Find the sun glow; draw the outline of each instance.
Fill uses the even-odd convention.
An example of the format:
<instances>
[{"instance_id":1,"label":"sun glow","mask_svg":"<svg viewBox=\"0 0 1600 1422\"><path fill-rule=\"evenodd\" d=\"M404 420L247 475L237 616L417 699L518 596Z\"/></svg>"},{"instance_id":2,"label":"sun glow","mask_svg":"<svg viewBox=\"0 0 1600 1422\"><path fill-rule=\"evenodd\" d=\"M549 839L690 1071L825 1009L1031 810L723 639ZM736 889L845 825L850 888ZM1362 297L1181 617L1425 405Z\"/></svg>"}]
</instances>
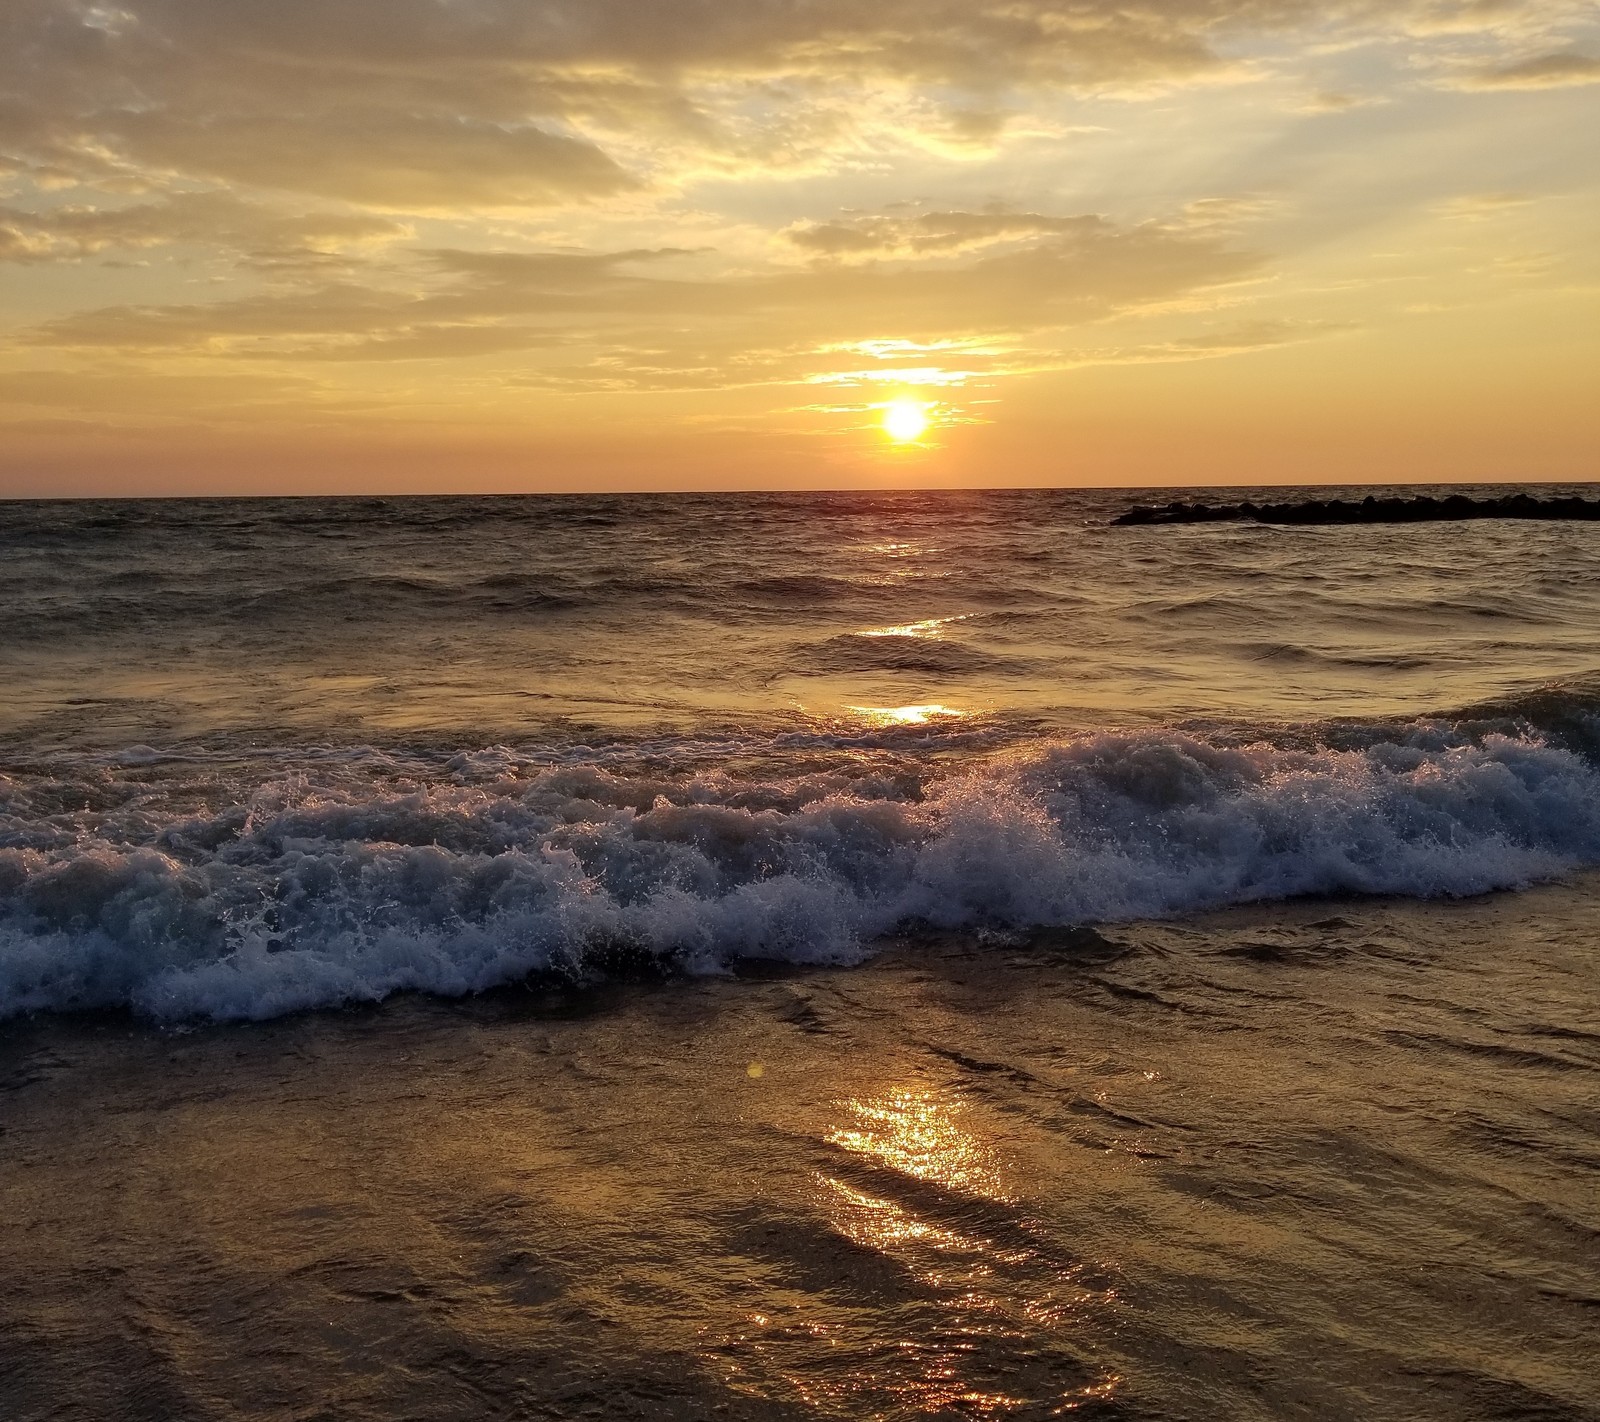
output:
<instances>
[{"instance_id":1,"label":"sun glow","mask_svg":"<svg viewBox=\"0 0 1600 1422\"><path fill-rule=\"evenodd\" d=\"M929 423L926 407L922 402L910 398L893 400L885 406L882 421L883 429L894 442L903 443L915 441L926 431Z\"/></svg>"}]
</instances>

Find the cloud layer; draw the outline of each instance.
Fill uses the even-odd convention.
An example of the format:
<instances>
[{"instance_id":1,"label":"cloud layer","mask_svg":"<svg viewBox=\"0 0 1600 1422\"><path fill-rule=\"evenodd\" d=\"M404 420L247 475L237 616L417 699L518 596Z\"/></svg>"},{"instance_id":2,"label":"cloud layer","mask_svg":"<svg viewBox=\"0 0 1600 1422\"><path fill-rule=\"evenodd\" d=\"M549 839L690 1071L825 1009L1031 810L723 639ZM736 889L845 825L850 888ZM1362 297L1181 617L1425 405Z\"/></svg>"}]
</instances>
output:
<instances>
[{"instance_id":1,"label":"cloud layer","mask_svg":"<svg viewBox=\"0 0 1600 1422\"><path fill-rule=\"evenodd\" d=\"M1249 37L1359 27L1524 33L1536 15L1561 10L1560 0L1400 0L1149 0L1132 7L1087 0L803 0L473 0L473 4L425 0L167 0L10 0L0 25L0 154L43 179L86 177L137 183L160 175L258 186L396 209L513 208L606 197L673 174L665 154L802 162L808 148L861 142L875 115L838 102L840 85L921 93L921 123L951 142L987 142L1041 85L1087 92L1196 79L1226 69ZM1556 82L1580 72L1578 57L1547 55L1501 82Z\"/></svg>"}]
</instances>

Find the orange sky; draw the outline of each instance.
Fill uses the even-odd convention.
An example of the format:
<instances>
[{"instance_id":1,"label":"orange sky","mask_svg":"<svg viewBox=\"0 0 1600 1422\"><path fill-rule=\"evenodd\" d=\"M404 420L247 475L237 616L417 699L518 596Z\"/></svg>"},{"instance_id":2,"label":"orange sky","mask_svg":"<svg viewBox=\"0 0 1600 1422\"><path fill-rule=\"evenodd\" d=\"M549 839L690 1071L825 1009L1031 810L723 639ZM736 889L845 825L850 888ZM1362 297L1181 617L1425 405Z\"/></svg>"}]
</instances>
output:
<instances>
[{"instance_id":1,"label":"orange sky","mask_svg":"<svg viewBox=\"0 0 1600 1422\"><path fill-rule=\"evenodd\" d=\"M1600 478L1600 6L1585 0L1149 0L1135 7L1088 0L681 0L6 0L0 37L0 495ZM908 422L898 443L883 428L892 407Z\"/></svg>"}]
</instances>

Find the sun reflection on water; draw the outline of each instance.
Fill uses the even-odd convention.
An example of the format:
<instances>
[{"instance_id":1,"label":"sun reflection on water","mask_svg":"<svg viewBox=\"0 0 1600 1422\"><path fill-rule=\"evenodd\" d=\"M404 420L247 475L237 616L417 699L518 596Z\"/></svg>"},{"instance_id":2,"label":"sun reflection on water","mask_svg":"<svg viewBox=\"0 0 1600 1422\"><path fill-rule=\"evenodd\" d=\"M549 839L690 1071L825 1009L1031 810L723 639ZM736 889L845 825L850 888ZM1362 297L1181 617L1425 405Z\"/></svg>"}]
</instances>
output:
<instances>
[{"instance_id":1,"label":"sun reflection on water","mask_svg":"<svg viewBox=\"0 0 1600 1422\"><path fill-rule=\"evenodd\" d=\"M903 624L886 626L863 630L859 635L870 637L885 637L892 636L936 639L945 636L945 630L950 624L966 620L965 615L934 618Z\"/></svg>"},{"instance_id":2,"label":"sun reflection on water","mask_svg":"<svg viewBox=\"0 0 1600 1422\"><path fill-rule=\"evenodd\" d=\"M884 1252L912 1242L939 1250L954 1251L969 1249L974 1241L958 1231L943 1228L917 1217L894 1201L854 1189L831 1175L820 1174L817 1181L822 1188L835 1194L842 1209L833 1215L835 1224L854 1242Z\"/></svg>"},{"instance_id":3,"label":"sun reflection on water","mask_svg":"<svg viewBox=\"0 0 1600 1422\"><path fill-rule=\"evenodd\" d=\"M899 725L922 725L937 719L960 719L966 712L938 703L924 703L892 707L852 706L845 708L880 726Z\"/></svg>"},{"instance_id":4,"label":"sun reflection on water","mask_svg":"<svg viewBox=\"0 0 1600 1422\"><path fill-rule=\"evenodd\" d=\"M873 1098L851 1100L842 1104L851 1122L831 1130L825 1138L832 1144L919 1179L931 1181L1000 1202L1013 1198L1002 1186L993 1150L964 1126L964 1109L959 1100L925 1090L898 1090Z\"/></svg>"},{"instance_id":5,"label":"sun reflection on water","mask_svg":"<svg viewBox=\"0 0 1600 1422\"><path fill-rule=\"evenodd\" d=\"M1078 1335L1088 1316L1109 1297L1031 1215L994 1124L960 1092L916 1084L834 1102L834 1119L816 1137L832 1154L832 1162L815 1170L813 1207L798 1210L793 1244L772 1256L780 1269L760 1309L746 1310L710 1351L734 1391L797 1402L819 1417L884 1422L892 1418L955 1416L995 1420L1069 1414L1119 1395L1123 1380L1095 1365ZM824 1223L836 1246L819 1248L813 1220Z\"/></svg>"}]
</instances>

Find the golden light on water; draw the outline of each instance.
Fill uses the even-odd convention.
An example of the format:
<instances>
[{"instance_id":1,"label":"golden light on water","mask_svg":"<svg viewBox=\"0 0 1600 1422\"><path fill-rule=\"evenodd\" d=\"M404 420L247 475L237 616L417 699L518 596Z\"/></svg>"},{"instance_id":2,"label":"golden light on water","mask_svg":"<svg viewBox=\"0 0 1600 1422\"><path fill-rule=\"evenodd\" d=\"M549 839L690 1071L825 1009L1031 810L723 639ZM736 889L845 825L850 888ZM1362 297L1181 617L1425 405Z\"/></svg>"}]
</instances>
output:
<instances>
[{"instance_id":1,"label":"golden light on water","mask_svg":"<svg viewBox=\"0 0 1600 1422\"><path fill-rule=\"evenodd\" d=\"M909 1175L997 1200L1010 1198L1000 1186L992 1150L966 1125L960 1101L925 1089L909 1089L842 1103L850 1121L828 1133L829 1143Z\"/></svg>"},{"instance_id":2,"label":"golden light on water","mask_svg":"<svg viewBox=\"0 0 1600 1422\"><path fill-rule=\"evenodd\" d=\"M839 1102L844 1119L824 1136L827 1142L858 1161L883 1172L884 1191L864 1189L826 1171L818 1174L832 1223L841 1235L878 1257L895 1261L942 1301L950 1337L932 1343L905 1337L894 1350L892 1360L843 1376L841 1392L851 1400L885 1399L900 1415L962 1415L981 1418L1007 1417L1025 1404L1025 1399L994 1388L974 1369L976 1340L1003 1332L1005 1308L993 1285L1005 1256L983 1232L927 1209L929 1202L895 1197L893 1176L903 1176L971 1200L1010 1201L990 1142L967 1121L963 1101L951 1095L919 1085Z\"/></svg>"},{"instance_id":3,"label":"golden light on water","mask_svg":"<svg viewBox=\"0 0 1600 1422\"><path fill-rule=\"evenodd\" d=\"M939 703L927 703L891 707L851 706L846 708L880 726L899 725L922 725L937 719L964 717L965 712Z\"/></svg>"},{"instance_id":4,"label":"golden light on water","mask_svg":"<svg viewBox=\"0 0 1600 1422\"><path fill-rule=\"evenodd\" d=\"M870 637L905 637L938 639L945 635L945 630L950 624L966 620L965 615L926 619L916 622L878 627L863 630L860 635Z\"/></svg>"},{"instance_id":5,"label":"golden light on water","mask_svg":"<svg viewBox=\"0 0 1600 1422\"><path fill-rule=\"evenodd\" d=\"M846 1248L819 1251L809 1211L793 1241L822 1290L797 1294L790 1277L715 1338L706 1355L737 1393L807 1407L818 1416L874 1419L958 1416L988 1422L1043 1415L1068 1416L1118 1397L1122 1378L1084 1366L1075 1331L1106 1298L1083 1278L1084 1264L1038 1228L1002 1123L980 1102L949 1086L915 1079L834 1101L817 1138L832 1154L811 1176L825 1228ZM1064 1367L1057 1369L1039 1343L1061 1347ZM767 1235L784 1233L774 1220Z\"/></svg>"},{"instance_id":6,"label":"golden light on water","mask_svg":"<svg viewBox=\"0 0 1600 1422\"><path fill-rule=\"evenodd\" d=\"M891 400L884 408L882 424L890 439L897 443L909 443L918 440L927 430L929 423L927 407L923 402L909 398Z\"/></svg>"}]
</instances>

